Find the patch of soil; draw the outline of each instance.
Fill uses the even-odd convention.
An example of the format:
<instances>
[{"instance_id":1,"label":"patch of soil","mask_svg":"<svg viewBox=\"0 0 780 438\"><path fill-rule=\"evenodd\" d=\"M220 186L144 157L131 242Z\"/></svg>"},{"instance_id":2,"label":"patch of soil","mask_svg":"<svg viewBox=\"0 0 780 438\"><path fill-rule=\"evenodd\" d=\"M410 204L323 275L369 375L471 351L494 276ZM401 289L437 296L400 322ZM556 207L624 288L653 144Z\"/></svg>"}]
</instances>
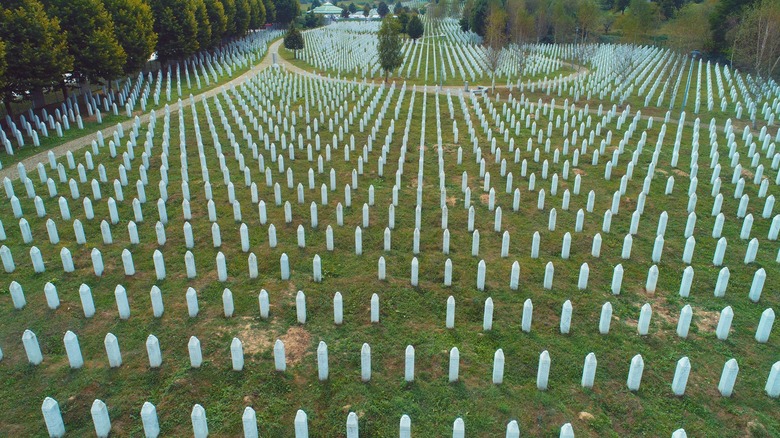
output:
<instances>
[{"instance_id":1,"label":"patch of soil","mask_svg":"<svg viewBox=\"0 0 780 438\"><path fill-rule=\"evenodd\" d=\"M287 362L290 365L295 365L301 362L301 361L306 355L311 342L311 335L307 330L299 326L293 326L282 336L280 338L284 344Z\"/></svg>"},{"instance_id":2,"label":"patch of soil","mask_svg":"<svg viewBox=\"0 0 780 438\"><path fill-rule=\"evenodd\" d=\"M752 180L754 177L754 173L747 169L742 169L741 174L744 178Z\"/></svg>"},{"instance_id":3,"label":"patch of soil","mask_svg":"<svg viewBox=\"0 0 780 438\"><path fill-rule=\"evenodd\" d=\"M689 175L688 173L683 171L679 169L673 169L673 173L676 175L686 177L690 176Z\"/></svg>"},{"instance_id":4,"label":"patch of soil","mask_svg":"<svg viewBox=\"0 0 780 438\"><path fill-rule=\"evenodd\" d=\"M714 332L717 326L720 314L718 311L714 311L696 310L693 315L697 317L696 325L699 331Z\"/></svg>"},{"instance_id":5,"label":"patch of soil","mask_svg":"<svg viewBox=\"0 0 780 438\"><path fill-rule=\"evenodd\" d=\"M456 202L456 198L451 196L446 198L446 204L449 206L454 206Z\"/></svg>"},{"instance_id":6,"label":"patch of soil","mask_svg":"<svg viewBox=\"0 0 780 438\"><path fill-rule=\"evenodd\" d=\"M591 414L587 412L583 411L578 413L578 420L590 422L596 418Z\"/></svg>"},{"instance_id":7,"label":"patch of soil","mask_svg":"<svg viewBox=\"0 0 780 438\"><path fill-rule=\"evenodd\" d=\"M586 173L584 170L577 168L572 169L572 170L576 175L580 175L584 176L587 175L587 171Z\"/></svg>"},{"instance_id":8,"label":"patch of soil","mask_svg":"<svg viewBox=\"0 0 780 438\"><path fill-rule=\"evenodd\" d=\"M488 193L484 193L479 196L481 203L487 205L489 202L489 194Z\"/></svg>"}]
</instances>

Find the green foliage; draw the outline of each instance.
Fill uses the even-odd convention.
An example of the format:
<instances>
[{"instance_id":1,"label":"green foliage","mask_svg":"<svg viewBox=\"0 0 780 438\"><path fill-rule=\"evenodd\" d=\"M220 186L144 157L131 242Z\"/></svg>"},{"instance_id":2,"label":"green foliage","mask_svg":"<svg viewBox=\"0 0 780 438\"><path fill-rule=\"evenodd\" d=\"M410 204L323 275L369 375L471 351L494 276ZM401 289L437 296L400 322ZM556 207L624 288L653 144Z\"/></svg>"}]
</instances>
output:
<instances>
[{"instance_id":1,"label":"green foliage","mask_svg":"<svg viewBox=\"0 0 780 438\"><path fill-rule=\"evenodd\" d=\"M297 60L297 51L304 49L304 40L302 35L300 31L293 25L289 29L283 40L284 46L286 49L291 50L295 53L295 57Z\"/></svg>"},{"instance_id":2,"label":"green foliage","mask_svg":"<svg viewBox=\"0 0 780 438\"><path fill-rule=\"evenodd\" d=\"M250 0L250 9L251 13L250 18L250 23L249 25L250 29L257 29L262 28L266 21L266 14L265 7L262 0Z\"/></svg>"},{"instance_id":3,"label":"green foliage","mask_svg":"<svg viewBox=\"0 0 780 438\"><path fill-rule=\"evenodd\" d=\"M356 7L355 3L350 3L348 7L350 13L353 14L357 12L357 5Z\"/></svg>"},{"instance_id":4,"label":"green foliage","mask_svg":"<svg viewBox=\"0 0 780 438\"><path fill-rule=\"evenodd\" d=\"M380 2L377 8L377 12L380 17L383 18L387 15L388 15L390 11L388 6L387 5L383 0L382 2Z\"/></svg>"},{"instance_id":5,"label":"green foliage","mask_svg":"<svg viewBox=\"0 0 780 438\"><path fill-rule=\"evenodd\" d=\"M274 0L276 14L276 22L277 22L283 25L287 25L294 21L300 13L300 6L297 0Z\"/></svg>"},{"instance_id":6,"label":"green foliage","mask_svg":"<svg viewBox=\"0 0 780 438\"><path fill-rule=\"evenodd\" d=\"M306 13L302 18L298 20L300 24L304 27L308 29L319 27L324 25L324 17L320 15L311 13Z\"/></svg>"},{"instance_id":7,"label":"green foliage","mask_svg":"<svg viewBox=\"0 0 780 438\"><path fill-rule=\"evenodd\" d=\"M265 23L272 23L276 22L276 6L272 0L263 0L265 8L266 14L266 18Z\"/></svg>"},{"instance_id":8,"label":"green foliage","mask_svg":"<svg viewBox=\"0 0 780 438\"><path fill-rule=\"evenodd\" d=\"M226 29L225 34L228 38L236 35L236 0L221 0L226 18Z\"/></svg>"},{"instance_id":9,"label":"green foliage","mask_svg":"<svg viewBox=\"0 0 780 438\"><path fill-rule=\"evenodd\" d=\"M489 12L489 7L488 0L477 0L474 4L473 9L469 18L469 29L481 36L485 35L487 17Z\"/></svg>"},{"instance_id":10,"label":"green foliage","mask_svg":"<svg viewBox=\"0 0 780 438\"><path fill-rule=\"evenodd\" d=\"M391 16L387 16L383 20L377 35L378 40L378 44L377 48L380 66L385 73L385 81L387 81L390 72L402 65L403 57L401 50L403 43L400 36L400 24L397 19Z\"/></svg>"},{"instance_id":11,"label":"green foliage","mask_svg":"<svg viewBox=\"0 0 780 438\"><path fill-rule=\"evenodd\" d=\"M0 81L2 87L3 99L8 107L13 94L23 95L30 91L60 84L64 74L73 68L73 57L68 53L66 36L61 30L58 19L48 17L41 3L36 0L21 0L12 9L0 9L0 37L5 43L5 73Z\"/></svg>"},{"instance_id":12,"label":"green foliage","mask_svg":"<svg viewBox=\"0 0 780 438\"><path fill-rule=\"evenodd\" d=\"M349 18L350 14L349 10L345 8L341 10L341 17L344 18Z\"/></svg>"},{"instance_id":13,"label":"green foliage","mask_svg":"<svg viewBox=\"0 0 780 438\"><path fill-rule=\"evenodd\" d=\"M193 2L189 0L151 0L151 7L156 18L154 28L158 35L157 53L159 58L162 62L185 58L193 54L199 49L198 34L198 24L195 14L195 8Z\"/></svg>"},{"instance_id":14,"label":"green foliage","mask_svg":"<svg viewBox=\"0 0 780 438\"><path fill-rule=\"evenodd\" d=\"M730 32L735 30L745 9L756 2L756 0L719 0L716 4L714 11L710 16L710 23L715 51L723 53L727 51L730 46L727 41Z\"/></svg>"},{"instance_id":15,"label":"green foliage","mask_svg":"<svg viewBox=\"0 0 780 438\"><path fill-rule=\"evenodd\" d=\"M127 74L135 72L141 69L154 51L157 43L157 35L154 29L154 18L150 7L144 0L105 0L105 6L111 15L114 23L116 37L126 54L126 59L124 70Z\"/></svg>"},{"instance_id":16,"label":"green foliage","mask_svg":"<svg viewBox=\"0 0 780 438\"><path fill-rule=\"evenodd\" d=\"M363 13L365 17L368 17L370 13L371 8L370 6L366 4L363 8Z\"/></svg>"},{"instance_id":17,"label":"green foliage","mask_svg":"<svg viewBox=\"0 0 780 438\"><path fill-rule=\"evenodd\" d=\"M192 0L193 4L195 17L198 24L197 38L200 49L205 49L210 47L212 42L211 27L206 6L203 0Z\"/></svg>"},{"instance_id":18,"label":"green foliage","mask_svg":"<svg viewBox=\"0 0 780 438\"><path fill-rule=\"evenodd\" d=\"M47 12L60 20L60 25L67 35L68 49L74 60L73 67L73 76L77 81L96 80L101 78L114 79L123 73L127 55L117 39L113 19L100 0L47 0L45 4L48 8Z\"/></svg>"},{"instance_id":19,"label":"green foliage","mask_svg":"<svg viewBox=\"0 0 780 438\"><path fill-rule=\"evenodd\" d=\"M416 40L423 36L424 31L424 27L422 21L416 14L411 17L407 26L407 33L411 39L413 39L416 43Z\"/></svg>"},{"instance_id":20,"label":"green foliage","mask_svg":"<svg viewBox=\"0 0 780 438\"><path fill-rule=\"evenodd\" d=\"M405 11L401 9L401 13L396 13L396 17L398 20L400 25L400 29L401 33L407 33L407 26L409 22L410 18L409 14Z\"/></svg>"},{"instance_id":21,"label":"green foliage","mask_svg":"<svg viewBox=\"0 0 780 438\"><path fill-rule=\"evenodd\" d=\"M250 7L249 0L235 0L236 8L236 14L235 18L236 22L235 24L236 28L235 36L245 36L248 30L251 20L251 12Z\"/></svg>"},{"instance_id":22,"label":"green foliage","mask_svg":"<svg viewBox=\"0 0 780 438\"><path fill-rule=\"evenodd\" d=\"M215 46L220 43L226 32L227 26L227 19L224 7L220 0L204 0L208 15L209 20L211 27L211 42L210 46Z\"/></svg>"}]
</instances>

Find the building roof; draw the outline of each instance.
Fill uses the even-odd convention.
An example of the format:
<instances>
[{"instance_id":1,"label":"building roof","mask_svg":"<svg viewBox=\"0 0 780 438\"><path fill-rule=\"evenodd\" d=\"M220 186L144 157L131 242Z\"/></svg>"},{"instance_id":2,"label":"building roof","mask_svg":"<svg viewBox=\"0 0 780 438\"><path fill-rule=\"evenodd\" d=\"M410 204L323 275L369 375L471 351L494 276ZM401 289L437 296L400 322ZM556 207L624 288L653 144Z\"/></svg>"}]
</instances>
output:
<instances>
[{"instance_id":1,"label":"building roof","mask_svg":"<svg viewBox=\"0 0 780 438\"><path fill-rule=\"evenodd\" d=\"M326 2L311 11L312 13L326 15L340 15L342 12L342 8L335 6L331 2Z\"/></svg>"}]
</instances>

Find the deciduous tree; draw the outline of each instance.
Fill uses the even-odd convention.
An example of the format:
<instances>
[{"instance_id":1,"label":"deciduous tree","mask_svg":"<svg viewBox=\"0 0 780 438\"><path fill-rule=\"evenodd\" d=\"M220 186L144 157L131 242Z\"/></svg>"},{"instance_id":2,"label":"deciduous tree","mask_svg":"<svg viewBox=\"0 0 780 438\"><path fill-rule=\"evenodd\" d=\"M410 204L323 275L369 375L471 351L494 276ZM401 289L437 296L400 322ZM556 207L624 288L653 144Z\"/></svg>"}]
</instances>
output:
<instances>
[{"instance_id":1,"label":"deciduous tree","mask_svg":"<svg viewBox=\"0 0 780 438\"><path fill-rule=\"evenodd\" d=\"M387 82L390 72L401 66L403 60L403 56L401 51L403 43L400 37L400 25L397 19L391 16L388 16L383 19L377 36L378 40L378 45L377 49L380 65L385 73L385 82Z\"/></svg>"},{"instance_id":2,"label":"deciduous tree","mask_svg":"<svg viewBox=\"0 0 780 438\"><path fill-rule=\"evenodd\" d=\"M5 42L6 53L4 58L6 62L5 73L0 80L1 91L7 114L12 114L10 103L19 96L33 95L33 104L38 106L43 104L43 88L59 85L63 79L63 75L72 69L73 59L67 49L66 35L60 27L59 20L47 15L42 4L36 0L20 0L8 9L0 9L0 36Z\"/></svg>"},{"instance_id":3,"label":"deciduous tree","mask_svg":"<svg viewBox=\"0 0 780 438\"><path fill-rule=\"evenodd\" d=\"M206 6L203 0L191 0L193 3L195 17L198 25L197 40L200 49L206 49L210 47L212 42L211 27Z\"/></svg>"},{"instance_id":4,"label":"deciduous tree","mask_svg":"<svg viewBox=\"0 0 780 438\"><path fill-rule=\"evenodd\" d=\"M775 0L762 0L746 9L736 33L737 40L735 54L735 58L743 65L747 66L758 75L766 79L780 75L780 4Z\"/></svg>"},{"instance_id":5,"label":"deciduous tree","mask_svg":"<svg viewBox=\"0 0 780 438\"><path fill-rule=\"evenodd\" d=\"M266 15L265 6L262 0L250 0L250 9L251 11L249 29L257 29L262 28L266 21Z\"/></svg>"},{"instance_id":6,"label":"deciduous tree","mask_svg":"<svg viewBox=\"0 0 780 438\"><path fill-rule=\"evenodd\" d=\"M300 13L300 6L297 0L274 0L275 8L276 22L286 26L296 19Z\"/></svg>"},{"instance_id":7,"label":"deciduous tree","mask_svg":"<svg viewBox=\"0 0 780 438\"><path fill-rule=\"evenodd\" d=\"M225 14L224 6L220 0L204 0L208 14L210 25L211 23L211 42L210 46L217 46L225 35L227 27L227 18Z\"/></svg>"},{"instance_id":8,"label":"deciduous tree","mask_svg":"<svg viewBox=\"0 0 780 438\"><path fill-rule=\"evenodd\" d=\"M67 35L68 49L74 60L73 65L73 77L77 82L81 83L102 78L109 80L116 78L123 73L127 55L117 39L113 20L101 0L46 0L45 5L49 14L57 17L60 21L60 25Z\"/></svg>"},{"instance_id":9,"label":"deciduous tree","mask_svg":"<svg viewBox=\"0 0 780 438\"><path fill-rule=\"evenodd\" d=\"M150 7L144 0L106 0L105 5L113 19L116 37L126 54L126 60L123 71L128 74L133 73L141 69L149 59L155 49L158 37L154 29L154 18Z\"/></svg>"},{"instance_id":10,"label":"deciduous tree","mask_svg":"<svg viewBox=\"0 0 780 438\"><path fill-rule=\"evenodd\" d=\"M193 54L199 49L198 37L198 25L194 5L190 0L152 0L151 5L155 18L155 30L158 34L157 55L162 62L185 58Z\"/></svg>"}]
</instances>

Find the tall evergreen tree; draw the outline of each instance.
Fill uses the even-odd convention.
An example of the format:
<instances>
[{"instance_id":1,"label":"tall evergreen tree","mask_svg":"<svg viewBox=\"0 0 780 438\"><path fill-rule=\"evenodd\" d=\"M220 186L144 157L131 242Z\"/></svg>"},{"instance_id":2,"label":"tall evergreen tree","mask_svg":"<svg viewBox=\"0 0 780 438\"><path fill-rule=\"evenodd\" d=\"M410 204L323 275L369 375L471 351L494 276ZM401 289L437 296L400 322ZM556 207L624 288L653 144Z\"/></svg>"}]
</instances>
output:
<instances>
[{"instance_id":1,"label":"tall evergreen tree","mask_svg":"<svg viewBox=\"0 0 780 438\"><path fill-rule=\"evenodd\" d=\"M383 20L377 35L378 40L378 44L377 48L380 65L385 73L385 82L387 82L390 73L397 68L401 66L403 60L402 49L403 43L400 37L400 25L397 19L391 16L387 16Z\"/></svg>"},{"instance_id":2,"label":"tall evergreen tree","mask_svg":"<svg viewBox=\"0 0 780 438\"><path fill-rule=\"evenodd\" d=\"M377 8L377 12L380 17L383 18L388 14L390 13L389 8L385 2L381 1L378 5Z\"/></svg>"},{"instance_id":3,"label":"tall evergreen tree","mask_svg":"<svg viewBox=\"0 0 780 438\"><path fill-rule=\"evenodd\" d=\"M73 67L73 75L76 80L81 83L102 78L110 80L115 78L123 73L127 56L117 39L113 19L100 0L44 0L48 13L57 17L63 30L67 32L68 49L74 60Z\"/></svg>"},{"instance_id":4,"label":"tall evergreen tree","mask_svg":"<svg viewBox=\"0 0 780 438\"><path fill-rule=\"evenodd\" d=\"M43 104L43 88L59 85L63 79L63 75L73 68L73 57L68 53L66 36L60 27L58 19L47 16L42 4L37 0L19 0L9 9L0 9L0 37L6 42L6 64L5 73L0 81L1 91L7 114L12 114L10 103L17 96L23 96L31 93L36 106Z\"/></svg>"},{"instance_id":5,"label":"tall evergreen tree","mask_svg":"<svg viewBox=\"0 0 780 438\"><path fill-rule=\"evenodd\" d=\"M211 46L213 47L219 44L225 35L227 26L227 18L225 14L224 6L220 0L204 0L211 26Z\"/></svg>"},{"instance_id":6,"label":"tall evergreen tree","mask_svg":"<svg viewBox=\"0 0 780 438\"><path fill-rule=\"evenodd\" d=\"M141 69L154 51L157 41L157 35L154 29L154 18L150 7L144 0L105 0L105 6L111 15L114 22L115 32L118 41L124 50L127 56L124 68L124 73L132 73Z\"/></svg>"}]
</instances>

